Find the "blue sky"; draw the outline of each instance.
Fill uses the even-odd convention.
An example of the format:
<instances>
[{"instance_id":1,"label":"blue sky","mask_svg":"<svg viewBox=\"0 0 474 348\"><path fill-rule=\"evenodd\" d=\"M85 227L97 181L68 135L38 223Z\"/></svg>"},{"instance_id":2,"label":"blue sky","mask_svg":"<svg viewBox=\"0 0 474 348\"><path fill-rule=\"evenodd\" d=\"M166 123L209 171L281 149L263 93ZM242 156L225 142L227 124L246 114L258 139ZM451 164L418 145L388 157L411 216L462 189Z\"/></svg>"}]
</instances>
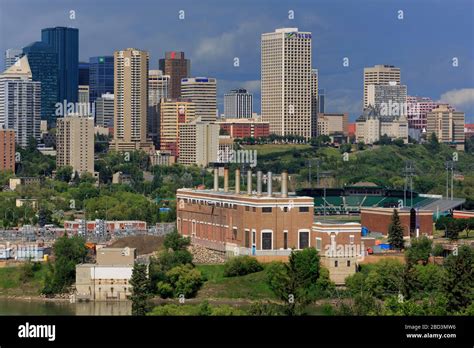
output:
<instances>
[{"instance_id":1,"label":"blue sky","mask_svg":"<svg viewBox=\"0 0 474 348\"><path fill-rule=\"evenodd\" d=\"M53 26L72 26L80 29L80 60L87 61L90 56L112 54L114 50L133 47L150 51L150 68L157 68L159 60L167 50L183 50L191 61L191 76L208 76L218 78L218 99L221 113L223 93L232 88L245 87L255 94L254 108L260 111L260 34L282 27L295 27L313 34L313 66L319 70L320 88L326 89L326 112L349 112L353 121L360 113L362 105L363 67L378 64L391 64L401 68L402 83L408 85L408 94L425 96L451 103L458 109L465 112L467 121L474 123L474 0L271 0L175 0L171 1L151 0L116 1L110 0L0 0L0 50L24 46L40 39L41 28ZM240 59L240 67L233 67L234 56ZM349 58L349 67L343 67L343 57ZM178 16L180 10L184 10L185 20L180 20ZM398 19L398 10L403 10L403 20ZM452 60L456 56L459 66L453 67ZM287 13L294 10L294 19L290 20ZM75 20L70 19L70 10L75 11ZM0 62L3 67L3 55Z\"/></svg>"}]
</instances>

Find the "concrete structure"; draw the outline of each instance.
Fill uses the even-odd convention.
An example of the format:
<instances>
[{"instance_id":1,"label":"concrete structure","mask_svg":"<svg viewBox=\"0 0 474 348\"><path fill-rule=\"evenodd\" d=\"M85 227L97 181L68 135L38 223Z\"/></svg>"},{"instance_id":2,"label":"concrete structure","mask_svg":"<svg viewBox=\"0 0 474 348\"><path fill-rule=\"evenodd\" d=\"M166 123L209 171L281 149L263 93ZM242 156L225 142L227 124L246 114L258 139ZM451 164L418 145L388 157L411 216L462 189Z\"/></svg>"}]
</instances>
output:
<instances>
[{"instance_id":1,"label":"concrete structure","mask_svg":"<svg viewBox=\"0 0 474 348\"><path fill-rule=\"evenodd\" d=\"M163 151L159 150L161 151L156 151L155 154L152 154L149 156L150 160L150 164L153 166L157 165L164 166L170 166L176 163L176 156L173 156L170 151Z\"/></svg>"},{"instance_id":2,"label":"concrete structure","mask_svg":"<svg viewBox=\"0 0 474 348\"><path fill-rule=\"evenodd\" d=\"M6 70L14 64L22 57L23 53L21 49L10 48L5 51L4 64L4 70Z\"/></svg>"},{"instance_id":3,"label":"concrete structure","mask_svg":"<svg viewBox=\"0 0 474 348\"><path fill-rule=\"evenodd\" d=\"M15 172L15 134L14 130L6 130L0 129L0 171L8 171Z\"/></svg>"},{"instance_id":4,"label":"concrete structure","mask_svg":"<svg viewBox=\"0 0 474 348\"><path fill-rule=\"evenodd\" d=\"M384 235L388 235L388 230L391 223L392 217L394 210L393 208L361 208L361 225L366 228L371 232L381 233ZM418 235L421 236L423 235L432 236L433 232L433 211L427 210L418 210L416 221L416 225L412 226L415 230L412 236L416 236L416 228L418 225ZM404 237L410 237L410 209L397 209L400 217L400 220L404 230Z\"/></svg>"},{"instance_id":5,"label":"concrete structure","mask_svg":"<svg viewBox=\"0 0 474 348\"><path fill-rule=\"evenodd\" d=\"M273 193L271 174L267 175L267 192L262 192L262 173L258 171L256 190L253 181L251 172L247 173L247 186L245 192L240 189L240 180L235 181L237 185L233 191L229 190L229 176L228 169L224 169L224 189L218 189L218 171L215 167L214 176L214 186L213 190L177 189L177 229L180 234L192 237L192 241L213 249L224 251L229 248L243 248L248 251L270 251L287 250L308 246L312 246L309 236L313 219L313 207L314 203L312 197L300 197L288 194L288 178L287 173L282 173L281 193ZM235 175L240 178L240 169Z\"/></svg>"},{"instance_id":6,"label":"concrete structure","mask_svg":"<svg viewBox=\"0 0 474 348\"><path fill-rule=\"evenodd\" d=\"M348 113L334 114L336 113L319 113L317 117L317 135L329 135L340 134L348 137L348 121L349 117Z\"/></svg>"},{"instance_id":7,"label":"concrete structure","mask_svg":"<svg viewBox=\"0 0 474 348\"><path fill-rule=\"evenodd\" d=\"M114 248L107 247L101 248L97 251L96 257L96 261L97 265L114 265L133 266L137 256L137 252L135 248Z\"/></svg>"},{"instance_id":8,"label":"concrete structure","mask_svg":"<svg viewBox=\"0 0 474 348\"><path fill-rule=\"evenodd\" d=\"M431 98L427 97L407 96L407 116L410 129L411 128L423 130L424 128L426 131L427 123L427 114L437 107L438 103L434 102Z\"/></svg>"},{"instance_id":9,"label":"concrete structure","mask_svg":"<svg viewBox=\"0 0 474 348\"><path fill-rule=\"evenodd\" d=\"M253 113L253 94L248 93L246 89L235 89L224 95L224 112L225 118L238 118L236 119L245 118L251 118Z\"/></svg>"},{"instance_id":10,"label":"concrete structure","mask_svg":"<svg viewBox=\"0 0 474 348\"><path fill-rule=\"evenodd\" d=\"M94 175L94 119L91 117L71 116L57 119L57 132L56 136L57 150L56 162L57 168L64 166L71 166L73 169L73 173L77 171L80 175L86 172Z\"/></svg>"},{"instance_id":11,"label":"concrete structure","mask_svg":"<svg viewBox=\"0 0 474 348\"><path fill-rule=\"evenodd\" d=\"M147 129L148 137L151 138L155 145L159 145L160 115L159 104L162 98L169 98L169 93L170 75L163 75L162 70L150 70L148 77L148 102L147 125Z\"/></svg>"},{"instance_id":12,"label":"concrete structure","mask_svg":"<svg viewBox=\"0 0 474 348\"><path fill-rule=\"evenodd\" d=\"M212 122L216 120L217 110L217 81L215 78L199 77L194 78L185 78L181 80L181 98L188 99L195 103L196 107L196 117L199 117L201 122Z\"/></svg>"},{"instance_id":13,"label":"concrete structure","mask_svg":"<svg viewBox=\"0 0 474 348\"><path fill-rule=\"evenodd\" d=\"M217 156L219 145L219 127L217 124L195 121L187 123L179 124L178 160L178 163L189 165L196 164L196 165L205 167L212 162L217 162Z\"/></svg>"},{"instance_id":14,"label":"concrete structure","mask_svg":"<svg viewBox=\"0 0 474 348\"><path fill-rule=\"evenodd\" d=\"M112 150L119 151L131 151L141 149L148 151L153 146L147 140L147 121L148 99L148 82L149 56L148 52L132 48L127 49L114 52L114 138L110 145Z\"/></svg>"},{"instance_id":15,"label":"concrete structure","mask_svg":"<svg viewBox=\"0 0 474 348\"><path fill-rule=\"evenodd\" d=\"M396 85L400 85L400 69L392 65L376 65L373 67L368 67L364 68L364 84L363 107L365 108L369 106L368 93L368 85L387 85L391 82L395 82Z\"/></svg>"},{"instance_id":16,"label":"concrete structure","mask_svg":"<svg viewBox=\"0 0 474 348\"><path fill-rule=\"evenodd\" d=\"M181 97L181 79L190 77L191 70L190 69L190 60L185 58L185 52L171 51L165 53L165 58L159 60L159 69L166 75L170 76L169 85L169 92L168 97L175 99Z\"/></svg>"},{"instance_id":17,"label":"concrete structure","mask_svg":"<svg viewBox=\"0 0 474 348\"><path fill-rule=\"evenodd\" d=\"M454 146L459 150L464 150L464 126L465 114L459 111L455 111L449 108L447 104L442 104L427 114L427 134L428 138L431 134L435 133L439 141L439 142L446 143L452 146Z\"/></svg>"},{"instance_id":18,"label":"concrete structure","mask_svg":"<svg viewBox=\"0 0 474 348\"><path fill-rule=\"evenodd\" d=\"M227 118L220 120L216 121L215 123L220 126L220 129L226 132L230 137L235 138L241 138L250 137L254 138L265 137L270 135L270 122L265 122L260 119L251 118L245 119L233 119Z\"/></svg>"},{"instance_id":19,"label":"concrete structure","mask_svg":"<svg viewBox=\"0 0 474 348\"><path fill-rule=\"evenodd\" d=\"M382 116L372 107L370 106L365 109L363 114L356 120L356 138L357 142L363 142L367 144L372 144L375 142L379 141L381 136L386 135L392 139L403 139L404 143L408 143L408 122L406 116L390 117L392 116Z\"/></svg>"},{"instance_id":20,"label":"concrete structure","mask_svg":"<svg viewBox=\"0 0 474 348\"><path fill-rule=\"evenodd\" d=\"M79 85L78 88L78 102L81 103L89 103L89 93L90 95L89 86L87 85ZM94 116L92 115L82 115L85 116Z\"/></svg>"},{"instance_id":21,"label":"concrete structure","mask_svg":"<svg viewBox=\"0 0 474 348\"><path fill-rule=\"evenodd\" d=\"M18 207L27 206L34 210L36 210L38 207L38 200L36 199L23 199L17 198L15 202L15 206Z\"/></svg>"},{"instance_id":22,"label":"concrete structure","mask_svg":"<svg viewBox=\"0 0 474 348\"><path fill-rule=\"evenodd\" d=\"M160 120L159 125L159 136L160 150L170 152L171 155L177 157L179 152L178 148L179 136L179 125L192 121L196 118L196 105L188 99L162 99L159 105Z\"/></svg>"},{"instance_id":23,"label":"concrete structure","mask_svg":"<svg viewBox=\"0 0 474 348\"><path fill-rule=\"evenodd\" d=\"M261 39L261 108L262 120L270 123L270 132L280 135L298 135L309 139L312 135L311 126L311 98L312 92L311 85L312 79L311 40L311 32L299 32L297 28L283 28L271 33L263 33Z\"/></svg>"},{"instance_id":24,"label":"concrete structure","mask_svg":"<svg viewBox=\"0 0 474 348\"><path fill-rule=\"evenodd\" d=\"M379 111L382 116L386 116L397 117L402 115L407 116L407 86L398 84L394 81L390 81L387 85L377 85L371 84L367 86L367 97L368 105L372 106Z\"/></svg>"},{"instance_id":25,"label":"concrete structure","mask_svg":"<svg viewBox=\"0 0 474 348\"><path fill-rule=\"evenodd\" d=\"M114 94L107 93L102 95L95 100L95 111L96 113L95 118L95 122L96 126L111 128L114 126Z\"/></svg>"},{"instance_id":26,"label":"concrete structure","mask_svg":"<svg viewBox=\"0 0 474 348\"><path fill-rule=\"evenodd\" d=\"M318 69L312 69L311 76L311 130L312 134L310 135L315 138L318 134L317 120L318 108Z\"/></svg>"},{"instance_id":27,"label":"concrete structure","mask_svg":"<svg viewBox=\"0 0 474 348\"><path fill-rule=\"evenodd\" d=\"M10 178L9 181L9 187L11 191L15 190L18 186L22 185L23 186L35 185L39 185L41 184L43 179L40 177L21 177L17 178Z\"/></svg>"},{"instance_id":28,"label":"concrete structure","mask_svg":"<svg viewBox=\"0 0 474 348\"><path fill-rule=\"evenodd\" d=\"M41 114L41 83L36 81L32 81L32 73L26 56L24 56L0 75L0 129L9 129L14 130L15 138L16 143L21 147L26 147L31 137L39 141L41 136L40 130Z\"/></svg>"}]
</instances>

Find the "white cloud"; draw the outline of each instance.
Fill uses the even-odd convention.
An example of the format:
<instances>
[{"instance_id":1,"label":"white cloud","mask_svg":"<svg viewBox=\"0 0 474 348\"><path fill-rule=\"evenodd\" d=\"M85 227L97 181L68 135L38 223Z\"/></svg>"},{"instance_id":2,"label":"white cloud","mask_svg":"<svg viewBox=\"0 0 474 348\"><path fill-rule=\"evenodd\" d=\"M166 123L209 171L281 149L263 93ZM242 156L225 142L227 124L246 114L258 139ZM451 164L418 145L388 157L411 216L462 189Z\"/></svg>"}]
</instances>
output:
<instances>
[{"instance_id":1,"label":"white cloud","mask_svg":"<svg viewBox=\"0 0 474 348\"><path fill-rule=\"evenodd\" d=\"M474 107L474 88L465 88L461 89L457 89L451 90L442 94L440 98L440 102L448 103L453 106L462 110L463 108Z\"/></svg>"}]
</instances>

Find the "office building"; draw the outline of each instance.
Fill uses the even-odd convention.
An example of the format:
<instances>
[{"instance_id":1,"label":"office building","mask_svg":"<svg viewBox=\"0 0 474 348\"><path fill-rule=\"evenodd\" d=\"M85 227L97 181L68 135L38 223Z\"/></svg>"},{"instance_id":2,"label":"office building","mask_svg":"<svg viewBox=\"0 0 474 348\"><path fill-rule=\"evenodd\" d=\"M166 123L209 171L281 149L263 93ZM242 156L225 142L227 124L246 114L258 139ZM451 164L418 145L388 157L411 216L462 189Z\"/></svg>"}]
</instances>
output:
<instances>
[{"instance_id":1,"label":"office building","mask_svg":"<svg viewBox=\"0 0 474 348\"><path fill-rule=\"evenodd\" d=\"M251 137L253 138L266 137L270 135L270 126L269 122L265 122L260 119L249 118L243 119L238 119L227 118L214 122L219 125L221 130L224 134L228 135L232 138L242 138Z\"/></svg>"},{"instance_id":2,"label":"office building","mask_svg":"<svg viewBox=\"0 0 474 348\"><path fill-rule=\"evenodd\" d=\"M15 172L15 134L14 130L8 129L0 129L0 171L8 171Z\"/></svg>"},{"instance_id":3,"label":"office building","mask_svg":"<svg viewBox=\"0 0 474 348\"><path fill-rule=\"evenodd\" d=\"M25 148L28 144L31 137L39 141L41 136L40 130L41 116L41 83L36 81L32 81L32 73L26 56L25 56L0 75L0 128L14 130L16 142L19 146Z\"/></svg>"},{"instance_id":4,"label":"office building","mask_svg":"<svg viewBox=\"0 0 474 348\"><path fill-rule=\"evenodd\" d=\"M41 82L41 119L46 120L49 127L54 127L56 116L56 104L59 100L58 93L58 56L55 50L49 45L42 42L35 42L23 48L23 52L27 57L32 73L32 77L33 81ZM60 117L65 115L59 115Z\"/></svg>"},{"instance_id":5,"label":"office building","mask_svg":"<svg viewBox=\"0 0 474 348\"><path fill-rule=\"evenodd\" d=\"M322 113L317 115L317 135L327 135L329 136L337 134L343 135L347 137L348 135L348 120L349 116L348 113Z\"/></svg>"},{"instance_id":6,"label":"office building","mask_svg":"<svg viewBox=\"0 0 474 348\"><path fill-rule=\"evenodd\" d=\"M400 85L400 69L392 65L375 65L374 67L370 67L364 68L364 105L363 103L364 108L368 107L369 103L368 96L368 85L387 85L391 82L395 82L396 85Z\"/></svg>"},{"instance_id":7,"label":"office building","mask_svg":"<svg viewBox=\"0 0 474 348\"><path fill-rule=\"evenodd\" d=\"M79 85L78 88L78 102L82 104L89 104L89 99L90 95L89 85Z\"/></svg>"},{"instance_id":8,"label":"office building","mask_svg":"<svg viewBox=\"0 0 474 348\"><path fill-rule=\"evenodd\" d=\"M159 104L162 98L168 98L169 91L170 75L163 75L162 70L150 70L148 77L148 104L147 125L148 137L151 138L155 145L158 145L159 139L159 125L160 119L159 108Z\"/></svg>"},{"instance_id":9,"label":"office building","mask_svg":"<svg viewBox=\"0 0 474 348\"><path fill-rule=\"evenodd\" d=\"M77 28L59 27L42 29L42 42L52 46L56 53L58 58L58 97L60 102L66 101L74 103L78 102L78 84L79 73L78 66L79 44L79 32Z\"/></svg>"},{"instance_id":10,"label":"office building","mask_svg":"<svg viewBox=\"0 0 474 348\"><path fill-rule=\"evenodd\" d=\"M57 119L56 148L57 149L56 164L57 168L70 165L73 169L73 173L77 172L80 175L86 172L94 175L94 121L92 117L87 117L76 115L72 115Z\"/></svg>"},{"instance_id":11,"label":"office building","mask_svg":"<svg viewBox=\"0 0 474 348\"><path fill-rule=\"evenodd\" d=\"M93 102L104 94L108 93L113 94L114 92L114 56L97 56L95 57L89 57L89 75L90 97L90 101Z\"/></svg>"},{"instance_id":12,"label":"office building","mask_svg":"<svg viewBox=\"0 0 474 348\"><path fill-rule=\"evenodd\" d=\"M17 49L12 48L5 50L5 58L4 56L5 61L5 65L4 70L6 70L11 66L17 61L20 59L23 54L22 50L21 49Z\"/></svg>"},{"instance_id":13,"label":"office building","mask_svg":"<svg viewBox=\"0 0 474 348\"><path fill-rule=\"evenodd\" d=\"M159 125L159 136L160 150L164 152L168 152L173 156L177 157L179 152L178 146L179 138L179 125L194 120L196 116L196 108L195 103L185 99L169 99L162 99L159 105L160 120Z\"/></svg>"},{"instance_id":14,"label":"office building","mask_svg":"<svg viewBox=\"0 0 474 348\"><path fill-rule=\"evenodd\" d=\"M391 81L385 85L367 85L367 98L368 104L379 110L382 116L392 116L407 115L407 85L400 85L393 81Z\"/></svg>"},{"instance_id":15,"label":"office building","mask_svg":"<svg viewBox=\"0 0 474 348\"><path fill-rule=\"evenodd\" d=\"M261 39L261 109L262 119L270 123L270 132L280 135L297 135L306 138L311 138L311 89L312 71L311 48L311 32L299 32L297 28L283 28L271 33L263 33Z\"/></svg>"},{"instance_id":16,"label":"office building","mask_svg":"<svg viewBox=\"0 0 474 348\"><path fill-rule=\"evenodd\" d=\"M179 124L178 159L178 163L186 165L192 165L194 164L202 167L206 167L212 162L217 162L217 157L219 146L219 125L194 120L188 123Z\"/></svg>"},{"instance_id":17,"label":"office building","mask_svg":"<svg viewBox=\"0 0 474 348\"><path fill-rule=\"evenodd\" d=\"M184 52L172 51L165 53L165 58L159 60L159 69L166 75L170 76L169 87L169 93L168 97L174 99L181 97L181 79L190 77L191 70L190 69L190 60L185 58Z\"/></svg>"},{"instance_id":18,"label":"office building","mask_svg":"<svg viewBox=\"0 0 474 348\"><path fill-rule=\"evenodd\" d=\"M372 144L375 142L379 141L382 136L385 135L392 139L403 139L404 143L408 143L408 122L405 115L395 116L382 116L374 107L370 106L364 110L363 114L356 119L356 138L357 142L363 142L366 144Z\"/></svg>"},{"instance_id":19,"label":"office building","mask_svg":"<svg viewBox=\"0 0 474 348\"><path fill-rule=\"evenodd\" d=\"M317 125L318 103L318 70L316 69L312 69L311 74L311 133L311 137L316 137L318 134L317 129Z\"/></svg>"},{"instance_id":20,"label":"office building","mask_svg":"<svg viewBox=\"0 0 474 348\"><path fill-rule=\"evenodd\" d=\"M442 104L427 113L427 127L426 129L427 137L434 133L437 137L439 142L445 143L455 147L459 150L464 150L464 130L465 114L459 111L455 111L446 104Z\"/></svg>"},{"instance_id":21,"label":"office building","mask_svg":"<svg viewBox=\"0 0 474 348\"><path fill-rule=\"evenodd\" d=\"M78 65L78 69L79 73L78 82L79 85L89 85L89 78L90 74L89 63L87 62L79 62Z\"/></svg>"},{"instance_id":22,"label":"office building","mask_svg":"<svg viewBox=\"0 0 474 348\"><path fill-rule=\"evenodd\" d=\"M148 82L149 56L148 52L132 48L114 52L114 70L115 74L114 81L114 138L111 144L111 149L118 151L131 151L141 149L148 151L150 145L147 141L147 122L148 100Z\"/></svg>"},{"instance_id":23,"label":"office building","mask_svg":"<svg viewBox=\"0 0 474 348\"><path fill-rule=\"evenodd\" d=\"M194 78L184 78L181 82L181 94L182 98L190 100L195 103L196 109L196 116L199 117L201 122L212 122L216 120L217 108L217 83L215 78L198 77Z\"/></svg>"},{"instance_id":24,"label":"office building","mask_svg":"<svg viewBox=\"0 0 474 348\"><path fill-rule=\"evenodd\" d=\"M103 127L112 128L114 124L114 94L109 93L101 94L101 97L96 99L95 104L95 122L96 126Z\"/></svg>"},{"instance_id":25,"label":"office building","mask_svg":"<svg viewBox=\"0 0 474 348\"><path fill-rule=\"evenodd\" d=\"M410 129L411 128L422 130L426 130L427 124L427 113L431 111L438 106L438 103L434 101L429 97L407 96L407 115Z\"/></svg>"},{"instance_id":26,"label":"office building","mask_svg":"<svg viewBox=\"0 0 474 348\"><path fill-rule=\"evenodd\" d=\"M325 89L318 89L317 107L318 113L325 113Z\"/></svg>"},{"instance_id":27,"label":"office building","mask_svg":"<svg viewBox=\"0 0 474 348\"><path fill-rule=\"evenodd\" d=\"M224 114L225 118L251 118L253 113L253 95L249 93L244 89L235 89L224 95Z\"/></svg>"}]
</instances>

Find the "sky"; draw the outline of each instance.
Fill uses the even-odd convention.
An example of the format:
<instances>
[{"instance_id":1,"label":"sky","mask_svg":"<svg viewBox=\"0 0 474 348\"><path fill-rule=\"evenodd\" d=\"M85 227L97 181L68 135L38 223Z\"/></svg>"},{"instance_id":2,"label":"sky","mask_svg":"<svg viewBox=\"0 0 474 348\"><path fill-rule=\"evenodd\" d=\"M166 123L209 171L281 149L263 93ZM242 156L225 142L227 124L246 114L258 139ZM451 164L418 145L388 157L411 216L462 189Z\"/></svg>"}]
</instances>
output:
<instances>
[{"instance_id":1,"label":"sky","mask_svg":"<svg viewBox=\"0 0 474 348\"><path fill-rule=\"evenodd\" d=\"M3 53L8 48L21 48L32 42L40 40L42 27L65 26L79 28L80 61L87 61L90 56L112 55L115 50L131 47L150 51L150 69L158 69L158 59L163 57L165 51L184 51L187 58L191 59L191 75L218 78L218 110L223 114L223 94L233 88L245 88L254 94L254 110L260 113L260 34L284 27L294 27L302 31L312 32L312 65L319 70L319 88L324 88L326 93L326 112L348 112L352 121L362 112L363 68L379 64L394 65L401 68L401 83L407 85L408 95L424 96L452 104L458 110L466 112L466 122L474 123L474 0L199 0L125 0L0 0L0 49ZM343 66L343 59L348 57L349 65ZM234 66L234 58L239 58L239 66ZM4 58L2 53L0 66L4 66ZM291 10L295 18L289 19Z\"/></svg>"}]
</instances>

